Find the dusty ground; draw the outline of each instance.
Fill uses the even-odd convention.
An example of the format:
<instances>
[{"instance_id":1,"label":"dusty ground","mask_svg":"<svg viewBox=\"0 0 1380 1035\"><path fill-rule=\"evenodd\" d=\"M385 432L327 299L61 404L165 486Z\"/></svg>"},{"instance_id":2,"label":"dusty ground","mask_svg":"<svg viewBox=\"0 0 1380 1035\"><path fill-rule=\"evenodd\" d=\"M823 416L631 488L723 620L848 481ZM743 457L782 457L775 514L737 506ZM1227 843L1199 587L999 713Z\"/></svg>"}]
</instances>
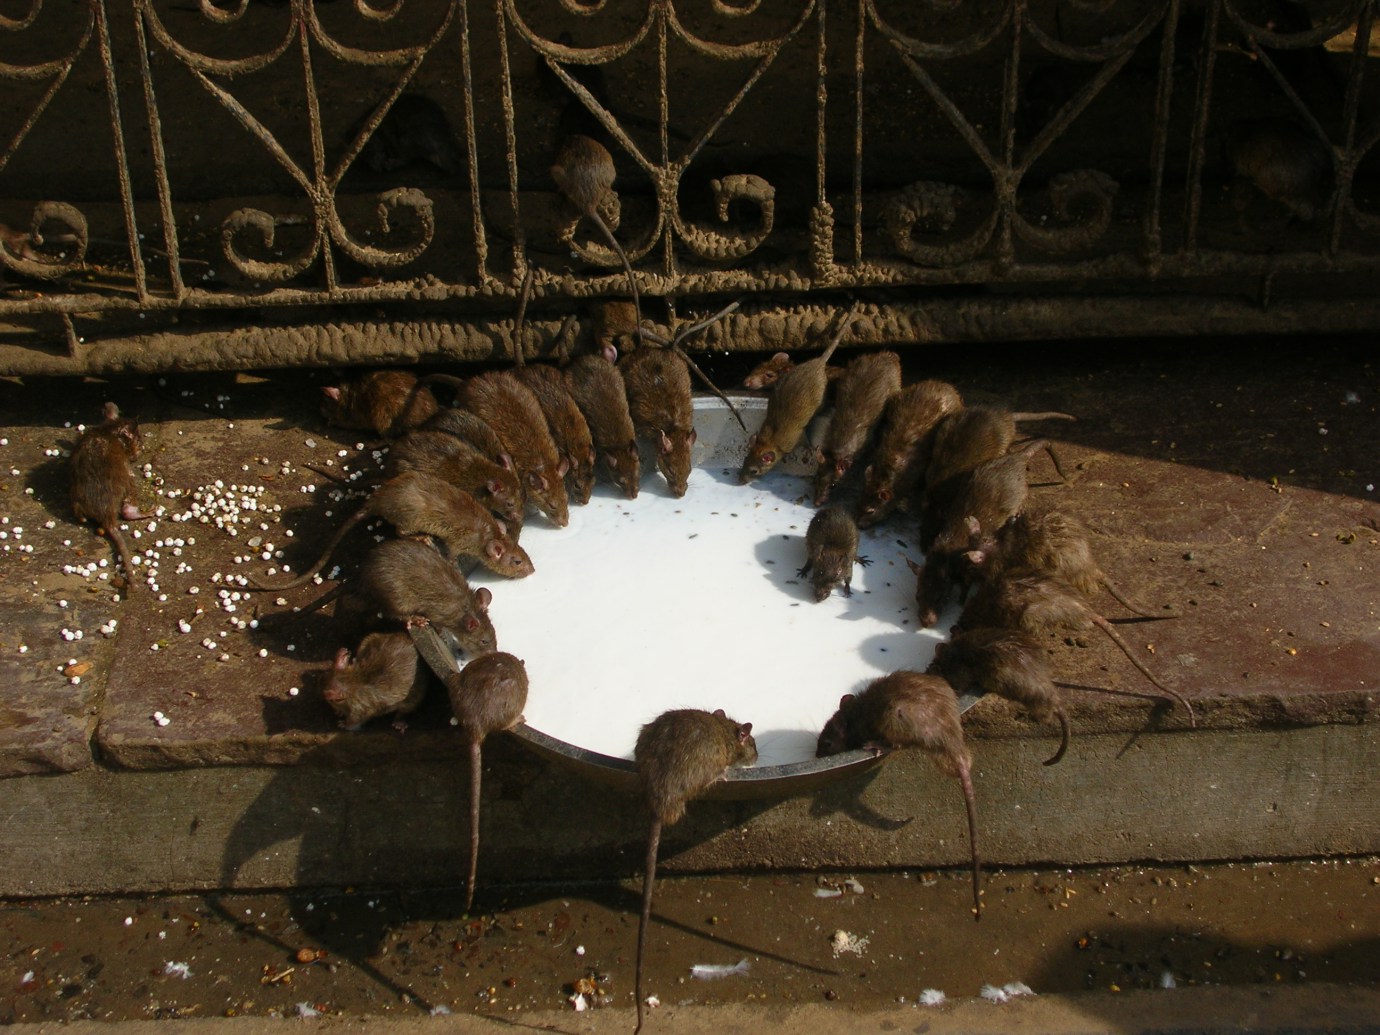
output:
<instances>
[{"instance_id":1,"label":"dusty ground","mask_svg":"<svg viewBox=\"0 0 1380 1035\"><path fill-rule=\"evenodd\" d=\"M916 1000L929 988L953 998L978 996L984 986L1023 982L1037 993L1307 982L1373 986L1380 981L1380 858L1333 861L993 872L985 877L985 913L979 925L968 920L969 881L963 872L855 874L860 890L822 899L810 873L662 880L658 888L645 989L666 1004L835 1002L843 1009L872 1009ZM598 983L597 1004L631 1006L638 885L636 883L496 888L481 894L475 916L464 916L462 896L448 891L305 891L293 894L10 902L0 908L0 1023L302 1013L304 1009L348 1015L448 1011L497 1015L562 1007L581 978ZM693 964L731 965L747 959L749 973L706 982L689 976ZM833 951L839 930L851 935L860 951Z\"/></svg>"}]
</instances>

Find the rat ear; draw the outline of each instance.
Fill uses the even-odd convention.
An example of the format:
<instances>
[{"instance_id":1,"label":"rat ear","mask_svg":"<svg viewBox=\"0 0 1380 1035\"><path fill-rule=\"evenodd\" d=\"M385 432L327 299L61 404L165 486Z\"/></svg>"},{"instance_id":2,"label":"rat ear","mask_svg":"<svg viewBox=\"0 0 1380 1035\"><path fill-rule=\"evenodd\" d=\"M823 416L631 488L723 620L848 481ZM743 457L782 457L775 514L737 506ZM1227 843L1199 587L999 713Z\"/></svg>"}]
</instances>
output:
<instances>
[{"instance_id":1,"label":"rat ear","mask_svg":"<svg viewBox=\"0 0 1380 1035\"><path fill-rule=\"evenodd\" d=\"M693 446L697 440L697 431L693 426L689 431L687 437L687 443Z\"/></svg>"},{"instance_id":2,"label":"rat ear","mask_svg":"<svg viewBox=\"0 0 1380 1035\"><path fill-rule=\"evenodd\" d=\"M606 451L605 458L610 468L616 470L618 467L618 459L616 455L613 451Z\"/></svg>"},{"instance_id":3,"label":"rat ear","mask_svg":"<svg viewBox=\"0 0 1380 1035\"><path fill-rule=\"evenodd\" d=\"M749 722L740 725L738 728L738 736L740 743L744 742L750 738L753 723Z\"/></svg>"},{"instance_id":4,"label":"rat ear","mask_svg":"<svg viewBox=\"0 0 1380 1035\"><path fill-rule=\"evenodd\" d=\"M341 397L341 388L337 386L323 386L321 390L325 397L333 401L339 401Z\"/></svg>"},{"instance_id":5,"label":"rat ear","mask_svg":"<svg viewBox=\"0 0 1380 1035\"><path fill-rule=\"evenodd\" d=\"M815 459L817 464L826 464L827 459L822 449L816 446L815 453Z\"/></svg>"},{"instance_id":6,"label":"rat ear","mask_svg":"<svg viewBox=\"0 0 1380 1035\"><path fill-rule=\"evenodd\" d=\"M659 453L663 455L668 454L672 448L672 442L663 429L660 433Z\"/></svg>"},{"instance_id":7,"label":"rat ear","mask_svg":"<svg viewBox=\"0 0 1380 1035\"><path fill-rule=\"evenodd\" d=\"M478 603L481 610L486 612L490 605L492 599L492 595L489 589L482 586L474 591L474 595Z\"/></svg>"},{"instance_id":8,"label":"rat ear","mask_svg":"<svg viewBox=\"0 0 1380 1035\"><path fill-rule=\"evenodd\" d=\"M855 698L855 695L851 694L846 694L841 697L839 704L840 709L847 707Z\"/></svg>"},{"instance_id":9,"label":"rat ear","mask_svg":"<svg viewBox=\"0 0 1380 1035\"><path fill-rule=\"evenodd\" d=\"M570 460L566 457L562 456L557 471L558 476L563 478L570 469Z\"/></svg>"},{"instance_id":10,"label":"rat ear","mask_svg":"<svg viewBox=\"0 0 1380 1035\"><path fill-rule=\"evenodd\" d=\"M350 650L343 647L338 650L334 663L334 667L337 671L346 669L349 664Z\"/></svg>"},{"instance_id":11,"label":"rat ear","mask_svg":"<svg viewBox=\"0 0 1380 1035\"><path fill-rule=\"evenodd\" d=\"M785 352L777 352L772 357L772 361L773 363L785 365L791 363L791 359L789 354Z\"/></svg>"},{"instance_id":12,"label":"rat ear","mask_svg":"<svg viewBox=\"0 0 1380 1035\"><path fill-rule=\"evenodd\" d=\"M747 447L750 451L754 447L758 438L757 433L753 432L749 437L747 441Z\"/></svg>"},{"instance_id":13,"label":"rat ear","mask_svg":"<svg viewBox=\"0 0 1380 1035\"><path fill-rule=\"evenodd\" d=\"M909 568L917 577L921 576L924 570L924 564L918 564L906 555L904 558Z\"/></svg>"},{"instance_id":14,"label":"rat ear","mask_svg":"<svg viewBox=\"0 0 1380 1035\"><path fill-rule=\"evenodd\" d=\"M965 552L963 555L967 561L975 566L982 566L987 558L987 554L985 550L981 549L974 549Z\"/></svg>"},{"instance_id":15,"label":"rat ear","mask_svg":"<svg viewBox=\"0 0 1380 1035\"><path fill-rule=\"evenodd\" d=\"M499 457L499 464L504 468L510 470L514 470L514 465L511 456L506 452L502 452Z\"/></svg>"},{"instance_id":16,"label":"rat ear","mask_svg":"<svg viewBox=\"0 0 1380 1035\"><path fill-rule=\"evenodd\" d=\"M878 500L884 503L889 502L892 498L892 493L890 489L883 488L877 492Z\"/></svg>"},{"instance_id":17,"label":"rat ear","mask_svg":"<svg viewBox=\"0 0 1380 1035\"><path fill-rule=\"evenodd\" d=\"M760 459L759 457L760 462L767 464L774 464L776 461L776 453L772 450L767 450L761 454Z\"/></svg>"},{"instance_id":18,"label":"rat ear","mask_svg":"<svg viewBox=\"0 0 1380 1035\"><path fill-rule=\"evenodd\" d=\"M977 518L970 514L965 516L965 525L971 535L975 537L981 535L981 525Z\"/></svg>"},{"instance_id":19,"label":"rat ear","mask_svg":"<svg viewBox=\"0 0 1380 1035\"><path fill-rule=\"evenodd\" d=\"M466 615L463 619L461 623L465 630L471 632L479 628L480 624L477 618L472 615Z\"/></svg>"},{"instance_id":20,"label":"rat ear","mask_svg":"<svg viewBox=\"0 0 1380 1035\"><path fill-rule=\"evenodd\" d=\"M721 709L716 709L713 713L714 716L720 718L726 718L726 713L724 709L720 708Z\"/></svg>"},{"instance_id":21,"label":"rat ear","mask_svg":"<svg viewBox=\"0 0 1380 1035\"><path fill-rule=\"evenodd\" d=\"M616 364L618 357L618 351L616 347L610 343L606 343L599 350L601 355L611 364Z\"/></svg>"},{"instance_id":22,"label":"rat ear","mask_svg":"<svg viewBox=\"0 0 1380 1035\"><path fill-rule=\"evenodd\" d=\"M549 487L546 478L538 472L533 471L528 473L528 481L532 488L537 490L544 491Z\"/></svg>"},{"instance_id":23,"label":"rat ear","mask_svg":"<svg viewBox=\"0 0 1380 1035\"><path fill-rule=\"evenodd\" d=\"M485 554L493 561L498 561L504 554L505 550L503 545L498 540L490 540L484 547Z\"/></svg>"},{"instance_id":24,"label":"rat ear","mask_svg":"<svg viewBox=\"0 0 1380 1035\"><path fill-rule=\"evenodd\" d=\"M112 401L107 401L103 407L103 418L108 421L118 419L120 415L119 409L116 403Z\"/></svg>"}]
</instances>

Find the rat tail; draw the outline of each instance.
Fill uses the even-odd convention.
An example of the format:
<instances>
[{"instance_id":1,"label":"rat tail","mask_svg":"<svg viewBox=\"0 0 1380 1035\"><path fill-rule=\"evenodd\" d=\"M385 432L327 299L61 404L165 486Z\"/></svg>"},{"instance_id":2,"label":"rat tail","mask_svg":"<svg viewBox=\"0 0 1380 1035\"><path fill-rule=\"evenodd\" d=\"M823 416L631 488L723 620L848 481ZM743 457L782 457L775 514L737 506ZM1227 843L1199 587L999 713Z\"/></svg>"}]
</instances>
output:
<instances>
[{"instance_id":1,"label":"rat tail","mask_svg":"<svg viewBox=\"0 0 1380 1035\"><path fill-rule=\"evenodd\" d=\"M635 991L637 1014L637 1024L634 1035L638 1035L643 1025L644 1013L644 1003L642 987L642 976L648 929L650 921L656 867L662 824L660 818L654 816L650 826L644 876L643 898L638 937L635 977Z\"/></svg>"},{"instance_id":2,"label":"rat tail","mask_svg":"<svg viewBox=\"0 0 1380 1035\"><path fill-rule=\"evenodd\" d=\"M1055 714L1061 730L1061 743L1056 753L1044 762L1044 766L1051 766L1060 762L1065 755L1069 745L1070 737L1070 725L1065 710L1061 707L1056 707Z\"/></svg>"},{"instance_id":3,"label":"rat tail","mask_svg":"<svg viewBox=\"0 0 1380 1035\"><path fill-rule=\"evenodd\" d=\"M307 569L291 580L281 583L264 583L251 576L248 580L249 588L262 591L280 591L299 587L314 577L326 564L347 533L372 512L371 504L367 502L352 515L344 521L328 541L317 560Z\"/></svg>"},{"instance_id":4,"label":"rat tail","mask_svg":"<svg viewBox=\"0 0 1380 1035\"><path fill-rule=\"evenodd\" d=\"M1191 703L1177 691L1163 685L1133 653L1130 648L1105 618L1099 615L1092 615L1092 620L1122 651L1141 674L1145 676L1150 683L1182 704L1188 712L1191 727L1196 727L1196 717Z\"/></svg>"},{"instance_id":5,"label":"rat tail","mask_svg":"<svg viewBox=\"0 0 1380 1035\"><path fill-rule=\"evenodd\" d=\"M534 272L529 266L522 286L515 318L512 347L515 365L520 368L526 365L524 335L526 311L531 296L534 279Z\"/></svg>"},{"instance_id":6,"label":"rat tail","mask_svg":"<svg viewBox=\"0 0 1380 1035\"><path fill-rule=\"evenodd\" d=\"M472 910L475 890L479 844L479 828L482 764L481 739L475 735L469 742L470 768L470 799L469 803L470 847L466 889L466 914Z\"/></svg>"},{"instance_id":7,"label":"rat tail","mask_svg":"<svg viewBox=\"0 0 1380 1035\"><path fill-rule=\"evenodd\" d=\"M1099 580L1108 593L1126 608L1138 616L1155 619L1180 617L1179 612L1153 612L1126 596L1121 587L1110 579L1103 573L1099 573Z\"/></svg>"},{"instance_id":8,"label":"rat tail","mask_svg":"<svg viewBox=\"0 0 1380 1035\"><path fill-rule=\"evenodd\" d=\"M971 763L964 759L958 766L958 775L964 795L969 833L972 862L973 912L975 921L980 920L981 914L980 885L980 869L975 794L971 776Z\"/></svg>"},{"instance_id":9,"label":"rat tail","mask_svg":"<svg viewBox=\"0 0 1380 1035\"><path fill-rule=\"evenodd\" d=\"M118 518L105 529L114 546L119 564L124 574L125 584L123 591L126 596L133 591L135 584L135 571L132 562L132 555L128 540L119 526Z\"/></svg>"}]
</instances>

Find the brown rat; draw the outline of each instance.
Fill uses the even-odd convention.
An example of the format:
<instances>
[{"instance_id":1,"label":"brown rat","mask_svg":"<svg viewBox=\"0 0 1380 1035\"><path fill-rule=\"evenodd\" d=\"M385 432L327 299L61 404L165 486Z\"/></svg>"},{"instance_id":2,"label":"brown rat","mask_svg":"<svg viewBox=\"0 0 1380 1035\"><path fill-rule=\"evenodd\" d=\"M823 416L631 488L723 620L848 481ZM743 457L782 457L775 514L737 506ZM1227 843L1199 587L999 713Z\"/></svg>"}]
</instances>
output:
<instances>
[{"instance_id":1,"label":"brown rat","mask_svg":"<svg viewBox=\"0 0 1380 1035\"><path fill-rule=\"evenodd\" d=\"M928 494L922 517L919 540L926 554L954 554L971 548L981 542L981 536L994 534L1020 511L1028 496L1027 464L1031 455L1046 446L1044 440L1034 440L1016 451L981 463L971 470L955 476L937 486Z\"/></svg>"},{"instance_id":2,"label":"brown rat","mask_svg":"<svg viewBox=\"0 0 1380 1035\"><path fill-rule=\"evenodd\" d=\"M836 585L843 583L845 596L851 596L851 578L854 562L865 566L871 563L869 559L858 555L859 533L855 521L846 510L837 505L820 509L813 517L807 529L806 539L807 561L797 572L797 576L802 578L812 573L812 583L816 602L821 602L829 596Z\"/></svg>"},{"instance_id":3,"label":"brown rat","mask_svg":"<svg viewBox=\"0 0 1380 1035\"><path fill-rule=\"evenodd\" d=\"M795 362L788 352L777 352L754 367L743 379L742 387L751 390L771 390L782 375L796 366ZM830 366L827 370L828 387L826 389L826 399L830 390L836 385L838 380L844 373L844 368Z\"/></svg>"},{"instance_id":4,"label":"brown rat","mask_svg":"<svg viewBox=\"0 0 1380 1035\"><path fill-rule=\"evenodd\" d=\"M1197 726L1192 704L1179 693L1161 684L1131 650L1124 640L1103 616L1097 613L1077 591L1061 580L1043 575L1024 575L988 582L980 586L965 607L955 628L963 631L991 627L1018 629L1034 634L1063 630L1075 633L1083 632L1095 626L1108 636L1150 683L1182 704L1188 712L1191 726Z\"/></svg>"},{"instance_id":5,"label":"brown rat","mask_svg":"<svg viewBox=\"0 0 1380 1035\"><path fill-rule=\"evenodd\" d=\"M890 399L902 390L900 359L896 352L884 351L859 356L848 364L837 384L832 413L820 447L814 482L814 503L819 507L828 500L835 483L849 471L860 452L865 448Z\"/></svg>"},{"instance_id":6,"label":"brown rat","mask_svg":"<svg viewBox=\"0 0 1380 1035\"><path fill-rule=\"evenodd\" d=\"M580 134L572 134L565 139L549 171L558 188L582 216L588 219L599 229L619 258L625 270L635 312L634 333L638 335L642 323L639 290L628 257L599 210L611 193L617 174L612 156L604 145L590 137Z\"/></svg>"},{"instance_id":7,"label":"brown rat","mask_svg":"<svg viewBox=\"0 0 1380 1035\"><path fill-rule=\"evenodd\" d=\"M883 520L923 483L936 427L944 417L962 407L961 396L951 384L935 380L926 380L905 387L887 403L872 454L863 472L864 488L856 509L859 527L867 527Z\"/></svg>"},{"instance_id":8,"label":"brown rat","mask_svg":"<svg viewBox=\"0 0 1380 1035\"><path fill-rule=\"evenodd\" d=\"M513 375L534 394L545 416L559 455L567 465L565 480L569 500L578 505L588 504L593 486L596 455L588 422L572 396L566 378L561 370L547 364L522 365L512 371Z\"/></svg>"},{"instance_id":9,"label":"brown rat","mask_svg":"<svg viewBox=\"0 0 1380 1035\"><path fill-rule=\"evenodd\" d=\"M445 681L453 712L467 745L470 761L470 851L466 890L466 913L473 908L479 846L479 824L482 769L482 743L490 733L509 730L521 722L528 694L528 677L523 661L508 653L494 652L479 655Z\"/></svg>"},{"instance_id":10,"label":"brown rat","mask_svg":"<svg viewBox=\"0 0 1380 1035\"><path fill-rule=\"evenodd\" d=\"M475 448L492 462L508 469L513 469L513 461L506 448L491 426L469 410L453 407L440 408L423 426L422 430L443 432L464 441ZM463 384L463 380L443 375L455 386Z\"/></svg>"},{"instance_id":11,"label":"brown rat","mask_svg":"<svg viewBox=\"0 0 1380 1035\"><path fill-rule=\"evenodd\" d=\"M685 364L676 353L657 348L644 347L622 357L616 366L623 379L631 419L637 433L652 440L656 451L657 467L665 478L672 495L678 498L685 495L692 464L692 448L698 436L693 421L693 408L689 375Z\"/></svg>"},{"instance_id":12,"label":"brown rat","mask_svg":"<svg viewBox=\"0 0 1380 1035\"><path fill-rule=\"evenodd\" d=\"M823 354L794 367L780 377L768 401L767 411L761 426L748 440L747 453L739 473L739 483L745 484L769 471L796 446L810 421L820 409L825 393L827 364L853 319L845 316Z\"/></svg>"},{"instance_id":13,"label":"brown rat","mask_svg":"<svg viewBox=\"0 0 1380 1035\"><path fill-rule=\"evenodd\" d=\"M731 766L752 766L758 756L751 723L740 724L727 717L722 709L712 713L696 709L669 710L642 727L635 745L634 756L651 819L649 831L635 975L638 1023L636 1031L640 1031L643 1021L642 968L650 919L659 842L663 826L671 826L683 817L687 803L724 777Z\"/></svg>"},{"instance_id":14,"label":"brown rat","mask_svg":"<svg viewBox=\"0 0 1380 1035\"><path fill-rule=\"evenodd\" d=\"M972 857L974 919L981 919L980 878L975 798L971 775L971 757L964 741L956 693L947 681L937 675L901 670L873 681L858 695L847 694L820 734L816 755L822 757L860 748L920 748L931 755L942 770L958 777L965 797Z\"/></svg>"},{"instance_id":15,"label":"brown rat","mask_svg":"<svg viewBox=\"0 0 1380 1035\"><path fill-rule=\"evenodd\" d=\"M1016 438L1018 422L1056 419L1075 420L1071 415L1056 412L1014 413L995 407L971 406L949 414L936 427L930 459L925 474L926 487L939 487L949 480L975 468L981 463L1005 455ZM1047 450L1061 478L1065 476L1054 451L1047 444L1043 447Z\"/></svg>"},{"instance_id":16,"label":"brown rat","mask_svg":"<svg viewBox=\"0 0 1380 1035\"><path fill-rule=\"evenodd\" d=\"M121 416L114 401L104 404L102 423L88 428L79 437L69 458L70 498L74 514L78 521L91 521L97 524L112 541L124 576L123 585L116 584L127 592L133 589L135 576L129 543L119 526L121 521L136 520L145 517L129 499L135 489L130 464L142 450L142 434L135 419Z\"/></svg>"},{"instance_id":17,"label":"brown rat","mask_svg":"<svg viewBox=\"0 0 1380 1035\"><path fill-rule=\"evenodd\" d=\"M368 430L383 438L395 438L422 424L436 413L438 406L432 393L419 382L417 376L410 371L385 369L367 372L338 386L324 386L321 413L329 424L349 429Z\"/></svg>"},{"instance_id":18,"label":"brown rat","mask_svg":"<svg viewBox=\"0 0 1380 1035\"><path fill-rule=\"evenodd\" d=\"M527 496L558 528L569 524L568 501L563 480L569 465L560 456L537 397L509 371L490 371L462 380L449 375L429 375L424 381L458 385L458 399L462 408L476 415L492 429L502 443L516 468Z\"/></svg>"},{"instance_id":19,"label":"brown rat","mask_svg":"<svg viewBox=\"0 0 1380 1035\"><path fill-rule=\"evenodd\" d=\"M485 586L473 591L461 572L432 546L415 539L399 539L380 542L367 555L356 578L350 582L339 615L348 622L352 619L367 627L377 624L377 619L408 624L429 624L452 635L466 653L478 654L496 650L496 634L487 610L493 596Z\"/></svg>"},{"instance_id":20,"label":"brown rat","mask_svg":"<svg viewBox=\"0 0 1380 1035\"><path fill-rule=\"evenodd\" d=\"M607 352L578 356L563 370L571 393L588 422L598 460L598 465L630 500L638 495L640 480L640 459L623 378Z\"/></svg>"},{"instance_id":21,"label":"brown rat","mask_svg":"<svg viewBox=\"0 0 1380 1035\"><path fill-rule=\"evenodd\" d=\"M259 590L281 591L303 585L319 572L347 533L366 518L380 517L394 526L399 536L431 535L449 558L473 557L490 570L505 577L518 578L533 574L534 567L526 551L509 536L505 526L469 493L444 480L419 471L408 471L382 482L369 499L332 534L317 561L293 579L284 583L266 584L251 578L250 585Z\"/></svg>"},{"instance_id":22,"label":"brown rat","mask_svg":"<svg viewBox=\"0 0 1380 1035\"><path fill-rule=\"evenodd\" d=\"M1230 162L1236 179L1232 200L1239 213L1244 214L1249 199L1242 189L1248 184L1288 212L1289 217L1311 224L1331 211L1335 176L1333 158L1328 149L1311 130L1291 120L1276 117L1237 122L1227 127L1226 138Z\"/></svg>"},{"instance_id":23,"label":"brown rat","mask_svg":"<svg viewBox=\"0 0 1380 1035\"><path fill-rule=\"evenodd\" d=\"M1047 652L1033 636L1020 630L1000 628L982 628L956 634L950 641L936 644L935 657L928 670L944 677L957 693L992 693L1024 706L1038 722L1057 721L1061 732L1061 743L1055 754L1042 763L1047 766L1057 764L1064 756L1069 745L1070 728L1059 688L1052 682Z\"/></svg>"},{"instance_id":24,"label":"brown rat","mask_svg":"<svg viewBox=\"0 0 1380 1035\"><path fill-rule=\"evenodd\" d=\"M469 442L443 431L421 428L409 432L390 447L384 473L390 478L408 472L424 473L445 481L471 494L502 521L516 540L521 530L525 506L525 496L515 470L496 464Z\"/></svg>"},{"instance_id":25,"label":"brown rat","mask_svg":"<svg viewBox=\"0 0 1380 1035\"><path fill-rule=\"evenodd\" d=\"M390 713L400 716L411 713L421 704L429 685L429 671L419 664L417 652L406 631L373 632L364 637L354 655L345 647L338 651L323 697L346 729L356 730L372 719Z\"/></svg>"},{"instance_id":26,"label":"brown rat","mask_svg":"<svg viewBox=\"0 0 1380 1035\"><path fill-rule=\"evenodd\" d=\"M1086 530L1075 518L1053 509L1024 510L1003 527L983 537L980 542L962 555L963 577L968 582L992 580L1019 574L1043 574L1065 581L1092 604L1099 587L1103 587L1128 610L1143 617L1176 617L1175 613L1164 610L1154 612L1135 602L1101 570L1093 556Z\"/></svg>"}]
</instances>

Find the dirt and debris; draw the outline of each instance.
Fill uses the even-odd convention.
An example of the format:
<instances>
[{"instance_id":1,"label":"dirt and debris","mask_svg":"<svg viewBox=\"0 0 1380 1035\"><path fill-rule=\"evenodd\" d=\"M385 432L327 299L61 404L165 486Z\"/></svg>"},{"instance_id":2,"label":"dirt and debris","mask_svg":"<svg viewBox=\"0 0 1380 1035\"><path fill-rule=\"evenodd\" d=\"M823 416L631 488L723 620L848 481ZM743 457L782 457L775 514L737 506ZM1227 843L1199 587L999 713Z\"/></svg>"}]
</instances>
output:
<instances>
[{"instance_id":1,"label":"dirt and debris","mask_svg":"<svg viewBox=\"0 0 1380 1035\"><path fill-rule=\"evenodd\" d=\"M868 873L866 893L825 900L813 897L814 873L663 879L648 957L647 991L666 1005L833 1002L858 1011L899 1003L933 1005L958 998L1219 985L1262 986L1315 982L1376 987L1380 982L1380 857L1347 860L994 871L988 878L983 924L969 922L965 871ZM638 884L627 883L489 888L476 915L463 915L463 891L304 890L290 894L8 901L0 909L0 1023L143 1019L197 1016L302 1016L306 1010L345 1016L465 1013L507 1016L533 1010L631 1008ZM732 980L693 980L696 963L732 972ZM858 953L834 954L835 932L848 935Z\"/></svg>"}]
</instances>

